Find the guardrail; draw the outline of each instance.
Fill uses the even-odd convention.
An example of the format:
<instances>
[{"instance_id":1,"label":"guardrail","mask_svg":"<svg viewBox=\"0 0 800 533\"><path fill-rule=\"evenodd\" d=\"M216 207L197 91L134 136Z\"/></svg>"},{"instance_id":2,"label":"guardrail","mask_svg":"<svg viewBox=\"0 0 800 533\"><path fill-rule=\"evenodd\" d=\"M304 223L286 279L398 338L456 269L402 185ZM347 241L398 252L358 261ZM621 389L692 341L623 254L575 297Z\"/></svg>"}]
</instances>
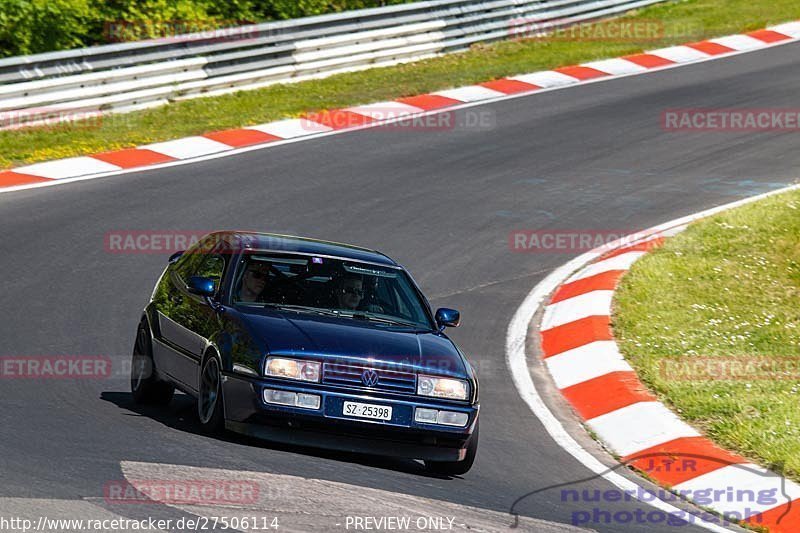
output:
<instances>
[{"instance_id":1,"label":"guardrail","mask_svg":"<svg viewBox=\"0 0 800 533\"><path fill-rule=\"evenodd\" d=\"M125 112L175 101L327 76L335 73L408 62L466 49L474 43L498 41L535 29L542 32L588 20L606 17L665 0L435 0L231 28L159 39L0 59L0 129L30 125L72 112Z\"/></svg>"}]
</instances>

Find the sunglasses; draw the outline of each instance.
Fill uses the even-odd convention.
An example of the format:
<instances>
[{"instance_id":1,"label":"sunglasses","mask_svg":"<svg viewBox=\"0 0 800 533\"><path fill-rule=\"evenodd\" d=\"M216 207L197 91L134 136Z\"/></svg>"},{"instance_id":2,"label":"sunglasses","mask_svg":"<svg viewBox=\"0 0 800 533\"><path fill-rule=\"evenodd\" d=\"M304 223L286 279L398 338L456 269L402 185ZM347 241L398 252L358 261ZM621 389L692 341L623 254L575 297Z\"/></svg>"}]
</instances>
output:
<instances>
[{"instance_id":1,"label":"sunglasses","mask_svg":"<svg viewBox=\"0 0 800 533\"><path fill-rule=\"evenodd\" d=\"M259 270L248 270L247 273L251 275L254 279L258 279L259 280L264 279L267 277L267 273Z\"/></svg>"},{"instance_id":2,"label":"sunglasses","mask_svg":"<svg viewBox=\"0 0 800 533\"><path fill-rule=\"evenodd\" d=\"M346 287L342 289L343 293L361 297L363 297L364 293L364 290L353 287Z\"/></svg>"}]
</instances>

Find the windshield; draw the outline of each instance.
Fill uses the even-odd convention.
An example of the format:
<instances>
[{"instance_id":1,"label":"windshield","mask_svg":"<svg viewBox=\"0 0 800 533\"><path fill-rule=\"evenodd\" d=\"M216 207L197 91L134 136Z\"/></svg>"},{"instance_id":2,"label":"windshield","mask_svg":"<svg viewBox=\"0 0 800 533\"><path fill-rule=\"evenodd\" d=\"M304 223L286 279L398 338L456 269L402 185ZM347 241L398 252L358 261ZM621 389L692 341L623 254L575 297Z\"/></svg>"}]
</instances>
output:
<instances>
[{"instance_id":1,"label":"windshield","mask_svg":"<svg viewBox=\"0 0 800 533\"><path fill-rule=\"evenodd\" d=\"M238 305L271 307L298 312L322 314L389 325L419 328L430 330L432 326L424 305L404 270L337 259L300 255L280 255L253 253L243 256L234 279L233 302Z\"/></svg>"}]
</instances>

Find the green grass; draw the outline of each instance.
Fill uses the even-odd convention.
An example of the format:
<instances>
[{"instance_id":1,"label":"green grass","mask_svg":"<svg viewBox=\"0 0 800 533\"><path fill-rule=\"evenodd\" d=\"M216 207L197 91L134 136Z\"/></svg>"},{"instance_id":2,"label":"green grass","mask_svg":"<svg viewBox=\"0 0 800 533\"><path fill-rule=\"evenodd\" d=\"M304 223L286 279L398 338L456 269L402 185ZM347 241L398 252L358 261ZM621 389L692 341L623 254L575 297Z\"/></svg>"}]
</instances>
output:
<instances>
[{"instance_id":1,"label":"green grass","mask_svg":"<svg viewBox=\"0 0 800 533\"><path fill-rule=\"evenodd\" d=\"M796 480L800 480L800 313L800 191L793 191L727 212L695 224L635 264L623 280L615 299L613 325L624 356L635 368L642 380L683 418L725 448L733 450L766 466L779 469ZM708 357L737 362L768 361L796 369L780 378L775 372L752 373L733 379L682 379L673 370L675 363L695 363Z\"/></svg>"},{"instance_id":2,"label":"green grass","mask_svg":"<svg viewBox=\"0 0 800 533\"><path fill-rule=\"evenodd\" d=\"M507 41L491 45L477 46L466 52L404 65L338 75L321 80L274 86L263 89L175 103L161 108L122 115L109 115L97 126L73 125L0 132L0 169L26 163L124 148L222 129L251 125L300 115L304 112L373 102L465 85L512 75L634 53L667 45L762 28L770 24L800 19L800 3L795 0L685 0L643 9L629 14L625 20L661 21L665 27L664 38L658 40L580 41L533 39Z\"/></svg>"}]
</instances>

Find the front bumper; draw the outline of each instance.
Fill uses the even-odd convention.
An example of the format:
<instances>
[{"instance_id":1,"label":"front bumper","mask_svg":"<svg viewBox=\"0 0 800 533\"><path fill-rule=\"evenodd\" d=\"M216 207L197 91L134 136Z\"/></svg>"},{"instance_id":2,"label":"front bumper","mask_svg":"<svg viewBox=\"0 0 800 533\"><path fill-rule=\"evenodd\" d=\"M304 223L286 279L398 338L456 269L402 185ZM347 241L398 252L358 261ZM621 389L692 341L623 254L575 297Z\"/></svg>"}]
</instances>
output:
<instances>
[{"instance_id":1,"label":"front bumper","mask_svg":"<svg viewBox=\"0 0 800 533\"><path fill-rule=\"evenodd\" d=\"M408 395L386 394L373 394L366 391L345 390L318 384L298 384L277 380L255 379L234 374L226 374L223 383L225 406L226 427L237 432L284 443L361 453L439 461L458 461L464 458L468 441L474 429L479 413L479 405L470 405L457 402L441 402ZM321 395L320 409L308 409L269 404L263 401L263 388ZM470 417L465 427L456 427L419 423L414 420L414 411L416 407L462 412ZM343 401L352 401L392 407L392 419L385 421L354 418L343 414Z\"/></svg>"}]
</instances>

